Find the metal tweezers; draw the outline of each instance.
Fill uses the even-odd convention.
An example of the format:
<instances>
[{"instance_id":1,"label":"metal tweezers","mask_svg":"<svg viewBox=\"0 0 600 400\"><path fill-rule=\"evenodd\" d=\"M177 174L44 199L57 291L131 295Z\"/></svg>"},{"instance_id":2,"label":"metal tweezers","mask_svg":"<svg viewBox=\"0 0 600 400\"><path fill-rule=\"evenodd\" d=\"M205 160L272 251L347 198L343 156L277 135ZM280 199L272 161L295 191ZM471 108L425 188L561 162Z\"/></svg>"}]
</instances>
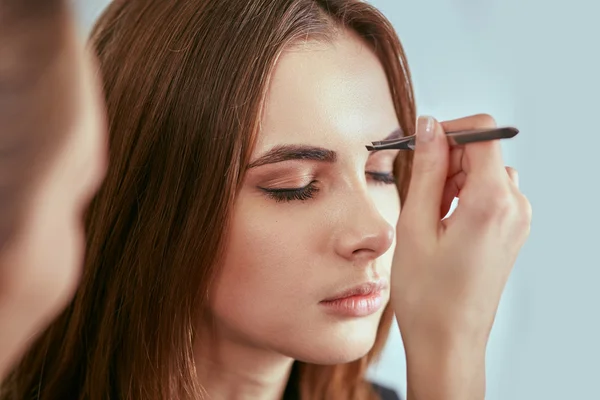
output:
<instances>
[{"instance_id":1,"label":"metal tweezers","mask_svg":"<svg viewBox=\"0 0 600 400\"><path fill-rule=\"evenodd\" d=\"M519 129L512 127L500 127L502 128L485 129L450 132L446 133L450 146L456 146L476 142L511 138L515 136L519 133ZM391 150L415 150L416 135L412 135L396 139L372 142L372 145L366 145L368 151Z\"/></svg>"}]
</instances>

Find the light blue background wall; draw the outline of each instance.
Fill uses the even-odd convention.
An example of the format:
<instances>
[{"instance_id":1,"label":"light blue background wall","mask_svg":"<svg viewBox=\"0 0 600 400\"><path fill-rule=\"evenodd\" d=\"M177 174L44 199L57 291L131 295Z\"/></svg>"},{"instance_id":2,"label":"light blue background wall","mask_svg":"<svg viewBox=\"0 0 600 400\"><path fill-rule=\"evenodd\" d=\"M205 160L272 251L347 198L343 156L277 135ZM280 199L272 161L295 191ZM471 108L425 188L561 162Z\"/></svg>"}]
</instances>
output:
<instances>
[{"instance_id":1,"label":"light blue background wall","mask_svg":"<svg viewBox=\"0 0 600 400\"><path fill-rule=\"evenodd\" d=\"M491 0L372 0L394 24L405 46L413 76L420 113L433 115L439 119L453 118L480 112L492 113L500 125L516 125L522 132L517 138L504 144L506 163L519 168L522 189L532 202L534 214L531 236L516 265L502 300L488 350L488 400L519 400L600 399L596 382L600 381L600 289L600 233L600 133L598 128L600 81L600 41L599 4L593 1ZM405 392L405 367L401 339L395 327L381 362L372 371L372 377ZM77 2L82 25L86 29L109 1L103 0L86 0Z\"/></svg>"}]
</instances>

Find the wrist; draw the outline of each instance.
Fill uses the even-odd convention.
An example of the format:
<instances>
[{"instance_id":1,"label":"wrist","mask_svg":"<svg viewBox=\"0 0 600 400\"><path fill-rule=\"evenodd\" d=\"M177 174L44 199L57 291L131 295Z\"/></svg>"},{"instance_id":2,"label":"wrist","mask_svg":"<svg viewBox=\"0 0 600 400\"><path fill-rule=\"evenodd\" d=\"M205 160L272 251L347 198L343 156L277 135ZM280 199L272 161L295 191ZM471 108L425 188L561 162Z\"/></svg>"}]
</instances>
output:
<instances>
[{"instance_id":1,"label":"wrist","mask_svg":"<svg viewBox=\"0 0 600 400\"><path fill-rule=\"evenodd\" d=\"M485 398L485 345L462 338L446 336L440 340L412 340L405 344L407 367L408 400L481 400Z\"/></svg>"}]
</instances>

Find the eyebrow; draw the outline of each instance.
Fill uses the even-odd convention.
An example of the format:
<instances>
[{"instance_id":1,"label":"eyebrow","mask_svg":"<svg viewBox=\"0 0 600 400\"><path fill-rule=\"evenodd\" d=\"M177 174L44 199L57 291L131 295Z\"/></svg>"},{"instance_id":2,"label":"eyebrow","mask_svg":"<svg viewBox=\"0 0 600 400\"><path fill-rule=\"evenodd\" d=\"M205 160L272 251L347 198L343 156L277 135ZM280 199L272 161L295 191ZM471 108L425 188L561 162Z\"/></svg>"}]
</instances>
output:
<instances>
[{"instance_id":1,"label":"eyebrow","mask_svg":"<svg viewBox=\"0 0 600 400\"><path fill-rule=\"evenodd\" d=\"M300 145L280 145L273 148L265 154L253 161L248 165L247 169L255 168L260 166L293 160L306 160L333 163L337 160L337 154L335 151L319 147ZM388 140L403 137L401 129L396 129L383 140Z\"/></svg>"},{"instance_id":2,"label":"eyebrow","mask_svg":"<svg viewBox=\"0 0 600 400\"><path fill-rule=\"evenodd\" d=\"M318 147L299 145L281 145L275 147L265 154L249 164L248 169L254 168L259 166L293 160L308 160L332 163L336 161L337 155L335 151L330 150Z\"/></svg>"}]
</instances>

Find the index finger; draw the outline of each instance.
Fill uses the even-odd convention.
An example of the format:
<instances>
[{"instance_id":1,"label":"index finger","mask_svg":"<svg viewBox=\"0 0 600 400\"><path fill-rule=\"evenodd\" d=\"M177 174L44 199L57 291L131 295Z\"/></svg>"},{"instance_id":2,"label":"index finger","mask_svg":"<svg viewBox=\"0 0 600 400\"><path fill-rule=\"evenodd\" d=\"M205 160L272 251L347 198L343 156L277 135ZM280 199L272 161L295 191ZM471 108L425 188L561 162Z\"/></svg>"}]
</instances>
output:
<instances>
[{"instance_id":1,"label":"index finger","mask_svg":"<svg viewBox=\"0 0 600 400\"><path fill-rule=\"evenodd\" d=\"M504 165L499 140L485 142L471 143L460 148L453 149L449 169L449 176L452 176L462 171L472 174L505 174L504 169ZM493 117L487 114L478 114L470 116L442 122L441 124L445 132L480 129L495 128L497 125Z\"/></svg>"}]
</instances>

